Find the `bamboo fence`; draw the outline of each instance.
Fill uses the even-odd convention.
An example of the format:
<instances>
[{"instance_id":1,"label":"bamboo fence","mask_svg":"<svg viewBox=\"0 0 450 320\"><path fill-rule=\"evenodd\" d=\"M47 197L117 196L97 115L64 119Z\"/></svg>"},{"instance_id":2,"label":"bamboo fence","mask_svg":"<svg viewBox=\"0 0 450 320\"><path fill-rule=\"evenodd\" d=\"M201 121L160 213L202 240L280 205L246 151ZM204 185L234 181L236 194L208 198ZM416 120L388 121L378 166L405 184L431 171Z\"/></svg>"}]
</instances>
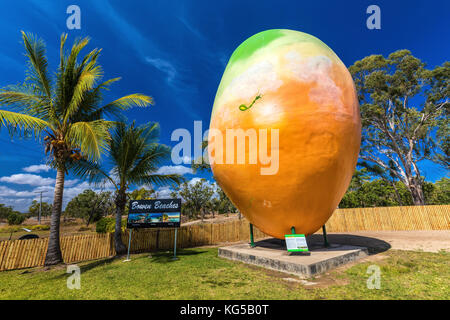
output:
<instances>
[{"instance_id":1,"label":"bamboo fence","mask_svg":"<svg viewBox=\"0 0 450 320\"><path fill-rule=\"evenodd\" d=\"M438 206L383 207L373 208L337 209L326 224L327 232L336 232L402 230L450 230L450 205L442 205ZM220 223L209 223L184 226L178 229L177 240L177 247L184 248L208 245L215 245L249 240L249 224L247 220L243 219ZM113 234L81 234L83 235L61 236L61 249L64 262L71 263L114 256ZM38 239L5 241L0 241L0 271L43 266L49 238ZM174 229L138 229L133 232L130 251L134 253L173 249L174 241ZM254 239L260 239L268 236L254 227ZM128 230L122 235L124 243L128 245Z\"/></svg>"}]
</instances>

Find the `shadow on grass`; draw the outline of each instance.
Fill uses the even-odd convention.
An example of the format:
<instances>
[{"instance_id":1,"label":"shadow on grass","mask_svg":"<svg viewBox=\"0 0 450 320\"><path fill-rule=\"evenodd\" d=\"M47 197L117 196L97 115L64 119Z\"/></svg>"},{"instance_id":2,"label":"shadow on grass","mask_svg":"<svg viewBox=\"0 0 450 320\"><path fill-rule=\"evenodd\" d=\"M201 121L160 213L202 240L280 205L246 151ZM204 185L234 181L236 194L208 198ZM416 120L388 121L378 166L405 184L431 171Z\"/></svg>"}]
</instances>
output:
<instances>
[{"instance_id":1,"label":"shadow on grass","mask_svg":"<svg viewBox=\"0 0 450 320\"><path fill-rule=\"evenodd\" d=\"M85 263L81 266L80 267L80 271L82 275L83 273L91 270L105 265L110 264L116 260L121 257L114 256L114 257L107 258L101 259L86 263L81 260L81 262L68 263L67 266L72 265L76 265L79 263ZM62 278L68 276L68 274L64 272L62 273L57 275L52 278L55 279Z\"/></svg>"},{"instance_id":2,"label":"shadow on grass","mask_svg":"<svg viewBox=\"0 0 450 320\"><path fill-rule=\"evenodd\" d=\"M81 273L92 270L93 269L97 267L102 266L109 264L113 262L119 258L120 259L121 257L114 256L116 257L112 257L94 261L86 264L80 267L80 269Z\"/></svg>"},{"instance_id":3,"label":"shadow on grass","mask_svg":"<svg viewBox=\"0 0 450 320\"><path fill-rule=\"evenodd\" d=\"M132 254L131 261L135 261L143 259L148 259L148 257L145 253L151 254L152 257L151 260L152 263L168 263L178 261L173 259L173 251L166 251L148 252L144 252L140 253ZM113 262L122 260L126 258L126 255L122 255L120 256L115 256L108 258L101 259L90 262L79 262L84 264L80 268L81 274L96 268L111 264ZM178 249L177 252L177 258L181 260L184 255L186 257L206 253L209 251L202 250L182 249ZM54 276L53 279L63 278L69 276L64 272ZM136 255L141 255L138 257L134 256ZM75 265L78 263L70 263Z\"/></svg>"},{"instance_id":4,"label":"shadow on grass","mask_svg":"<svg viewBox=\"0 0 450 320\"><path fill-rule=\"evenodd\" d=\"M173 259L173 251L160 251L158 252L151 252L152 257L150 261L157 263L169 263L177 261ZM203 251L188 249L178 249L176 255L178 259L182 259L184 255L185 256L192 256L207 253L208 251L201 250Z\"/></svg>"}]
</instances>

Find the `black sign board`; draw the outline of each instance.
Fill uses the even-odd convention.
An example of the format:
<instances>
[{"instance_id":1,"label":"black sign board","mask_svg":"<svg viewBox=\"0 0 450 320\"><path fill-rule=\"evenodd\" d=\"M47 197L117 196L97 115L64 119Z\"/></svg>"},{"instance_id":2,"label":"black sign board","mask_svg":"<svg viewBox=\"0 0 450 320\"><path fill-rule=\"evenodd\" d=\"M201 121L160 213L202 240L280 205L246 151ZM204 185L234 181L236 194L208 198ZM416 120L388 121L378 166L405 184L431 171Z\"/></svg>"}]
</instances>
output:
<instances>
[{"instance_id":1,"label":"black sign board","mask_svg":"<svg viewBox=\"0 0 450 320\"><path fill-rule=\"evenodd\" d=\"M181 203L181 199L158 199L154 200L131 200L129 204L129 211L127 224L127 228L156 228L167 227L176 228L180 227Z\"/></svg>"}]
</instances>

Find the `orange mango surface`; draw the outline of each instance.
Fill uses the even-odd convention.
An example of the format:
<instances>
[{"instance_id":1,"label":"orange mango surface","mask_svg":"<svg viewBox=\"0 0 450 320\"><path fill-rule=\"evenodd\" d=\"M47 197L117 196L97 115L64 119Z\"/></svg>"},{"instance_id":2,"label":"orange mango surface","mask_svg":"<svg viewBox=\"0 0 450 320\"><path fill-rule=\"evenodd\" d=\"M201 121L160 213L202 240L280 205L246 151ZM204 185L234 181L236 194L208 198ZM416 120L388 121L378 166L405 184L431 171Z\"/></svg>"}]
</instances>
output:
<instances>
[{"instance_id":1,"label":"orange mango surface","mask_svg":"<svg viewBox=\"0 0 450 320\"><path fill-rule=\"evenodd\" d=\"M331 216L347 189L355 168L360 146L361 128L358 102L353 81L346 67L332 51L318 39L306 34L289 30L270 30L253 36L245 42L235 51L226 69L215 100L210 126L209 147L212 168L215 179L230 199L252 224L265 233L281 239L295 227L295 233L309 235L318 230ZM257 133L257 150L251 148L248 137L244 145L227 145L226 134L229 129L242 129L246 132ZM260 129L267 131L268 149L272 167L261 159L260 148L267 149L261 138ZM244 112L238 108L243 104L248 107L258 94L262 97ZM245 163L239 163L237 158L240 147L245 153ZM223 144L212 132L223 134ZM226 163L227 155L234 159L233 163ZM276 36L264 33L277 32ZM250 162L257 157L257 163ZM270 135L277 130L278 135Z\"/></svg>"}]
</instances>

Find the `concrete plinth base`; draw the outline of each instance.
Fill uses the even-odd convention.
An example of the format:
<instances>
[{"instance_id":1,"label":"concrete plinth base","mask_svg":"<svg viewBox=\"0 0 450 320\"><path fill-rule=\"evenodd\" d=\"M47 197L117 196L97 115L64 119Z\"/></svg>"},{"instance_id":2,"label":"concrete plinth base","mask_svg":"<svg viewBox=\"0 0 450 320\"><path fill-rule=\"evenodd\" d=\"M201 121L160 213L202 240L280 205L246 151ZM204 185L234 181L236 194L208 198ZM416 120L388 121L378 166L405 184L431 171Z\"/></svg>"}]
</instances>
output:
<instances>
[{"instance_id":1,"label":"concrete plinth base","mask_svg":"<svg viewBox=\"0 0 450 320\"><path fill-rule=\"evenodd\" d=\"M366 257L368 254L368 248L349 245L333 244L326 248L322 244L314 243L308 243L310 253L290 253L286 251L285 241L277 239L267 239L255 243L256 247L252 248L247 244L240 244L219 248L219 256L225 258L255 265L278 271L289 273L305 278L324 272L353 261Z\"/></svg>"}]
</instances>

